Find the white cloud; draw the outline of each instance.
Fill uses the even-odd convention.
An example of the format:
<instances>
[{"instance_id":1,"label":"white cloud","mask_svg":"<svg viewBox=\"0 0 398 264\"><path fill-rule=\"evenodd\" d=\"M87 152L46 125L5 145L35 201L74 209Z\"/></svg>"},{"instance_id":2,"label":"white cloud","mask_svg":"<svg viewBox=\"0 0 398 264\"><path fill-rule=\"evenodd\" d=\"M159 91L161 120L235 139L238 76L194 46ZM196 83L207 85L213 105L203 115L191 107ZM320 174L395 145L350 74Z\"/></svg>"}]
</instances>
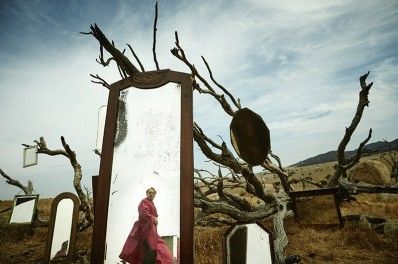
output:
<instances>
[{"instance_id":1,"label":"white cloud","mask_svg":"<svg viewBox=\"0 0 398 264\"><path fill-rule=\"evenodd\" d=\"M174 45L174 31L178 30L180 42L189 58L206 78L207 71L200 57L204 55L211 67L216 78L248 107L261 115L271 130L273 152L278 153L286 165L336 148L355 111L359 89L358 77L371 69L369 80L375 82L369 97L370 103L350 147L355 148L366 136L370 126L374 129L374 141L386 137L393 139L397 138L398 126L393 122L398 116L396 108L397 92L397 63L398 21L396 1L328 1L202 1L160 2L157 38L157 54L160 67L188 72L188 68L171 55L170 50ZM50 14L51 7L45 8L41 5L15 5L9 11L19 15L17 22L25 26L27 35L17 31L2 34L9 36L7 50L17 49L19 53L0 53L4 60L0 68L2 102L0 106L1 132L0 166L11 175L25 179L33 177L40 192L50 194L42 182L71 175L70 165L60 158L43 157L37 168L20 169L21 143L28 143L42 135L46 137L49 146L61 148L59 136L64 135L77 154L85 170L84 181L90 187L90 176L98 172L99 159L91 152L95 145L98 108L107 102L107 92L105 88L90 83L89 73L98 73L111 83L119 79L115 66L104 69L93 61L98 55L98 45L94 37L80 35L77 31L88 31L90 23L97 22L103 31L120 49L131 43L147 70L153 70L152 33L154 5L152 1L141 2L119 1L111 7L113 14L93 2L81 7L83 13L78 20ZM194 119L213 138L218 141L217 134L229 143L229 123L231 119L210 96L194 93ZM1 184L0 193L9 196L16 191ZM206 166L200 154L196 154L198 166ZM82 4L74 1L69 9L74 12L76 6ZM129 49L125 52L132 59Z\"/></svg>"}]
</instances>

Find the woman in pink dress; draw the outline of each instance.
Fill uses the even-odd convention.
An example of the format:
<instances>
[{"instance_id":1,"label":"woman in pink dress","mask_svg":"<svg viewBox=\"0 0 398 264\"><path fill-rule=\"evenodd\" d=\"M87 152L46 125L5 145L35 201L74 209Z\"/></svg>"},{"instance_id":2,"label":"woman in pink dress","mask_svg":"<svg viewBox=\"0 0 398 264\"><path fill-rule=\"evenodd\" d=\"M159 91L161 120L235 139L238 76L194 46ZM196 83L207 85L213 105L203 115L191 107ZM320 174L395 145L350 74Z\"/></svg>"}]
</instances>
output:
<instances>
[{"instance_id":1,"label":"woman in pink dress","mask_svg":"<svg viewBox=\"0 0 398 264\"><path fill-rule=\"evenodd\" d=\"M138 207L139 217L138 221L136 221L125 243L121 253L119 256L123 263L138 264L150 263L157 264L172 264L173 258L165 242L160 237L157 232L158 216L156 208L153 201L156 195L156 190L152 187L146 191L146 198L141 201Z\"/></svg>"}]
</instances>

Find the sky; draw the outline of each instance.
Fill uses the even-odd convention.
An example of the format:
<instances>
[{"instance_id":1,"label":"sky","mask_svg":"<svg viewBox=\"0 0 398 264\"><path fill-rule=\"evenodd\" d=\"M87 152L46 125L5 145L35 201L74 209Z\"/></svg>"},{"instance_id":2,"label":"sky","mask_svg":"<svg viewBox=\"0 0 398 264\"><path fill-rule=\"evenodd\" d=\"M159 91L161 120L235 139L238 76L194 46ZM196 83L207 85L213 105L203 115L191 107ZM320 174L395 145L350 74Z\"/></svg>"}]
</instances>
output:
<instances>
[{"instance_id":1,"label":"sky","mask_svg":"<svg viewBox=\"0 0 398 264\"><path fill-rule=\"evenodd\" d=\"M368 82L375 82L369 93L370 103L347 149L354 149L366 138L369 128L373 129L372 143L386 138L392 140L398 137L398 111L396 105L398 97L398 2L394 0L334 1L303 0L299 1L254 0L234 1L160 1L159 8L156 52L160 67L189 73L187 67L171 55L170 51L174 46L174 31L178 31L180 42L188 57L204 76L208 76L200 56L204 56L209 63L216 79L247 107L260 114L270 130L272 151L279 156L285 166L328 151L336 149L355 112L360 88L358 78L370 70ZM0 4L0 121L0 167L9 175L25 184L30 179L40 197L52 197L64 191L73 191L73 170L66 157L39 155L38 166L22 168L23 144L31 144L42 135L50 149L62 149L60 137L64 137L76 154L83 171L82 185L91 188L91 176L98 174L100 159L94 152L97 134L98 109L107 103L108 90L91 82L90 74L98 74L110 83L121 79L115 66L104 68L95 61L99 53L99 45L92 36L83 35L78 32L88 32L91 24L96 23L109 39L114 40L117 48L124 49L127 43L131 44L147 70L155 70L152 53L152 40L155 1L60 1L38 0L34 1L2 0ZM231 120L212 97L194 92L194 119L212 139L220 141L220 137L229 144L229 124ZM0 199L12 199L21 189L8 185L0 178ZM195 146L195 168L214 168Z\"/></svg>"}]
</instances>

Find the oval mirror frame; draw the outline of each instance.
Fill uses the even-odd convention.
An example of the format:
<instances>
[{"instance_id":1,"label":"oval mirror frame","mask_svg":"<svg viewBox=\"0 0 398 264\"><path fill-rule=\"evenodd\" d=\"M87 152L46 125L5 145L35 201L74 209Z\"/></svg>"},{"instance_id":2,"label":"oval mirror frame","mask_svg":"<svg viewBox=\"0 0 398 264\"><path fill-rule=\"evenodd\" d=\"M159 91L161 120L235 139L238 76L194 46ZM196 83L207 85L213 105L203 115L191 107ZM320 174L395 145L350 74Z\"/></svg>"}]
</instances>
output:
<instances>
[{"instance_id":1,"label":"oval mirror frame","mask_svg":"<svg viewBox=\"0 0 398 264\"><path fill-rule=\"evenodd\" d=\"M229 257L229 247L228 240L240 227L252 224L256 225L263 231L268 235L271 258L270 261L272 262L265 262L275 264L276 263L275 258L274 248L273 237L272 232L259 222L258 221L252 222L254 221L239 221L241 222L237 222L233 225L225 232L223 240L223 247L224 253L223 251L224 264L230 264ZM244 253L242 257L246 259L247 252L245 251L246 252L241 251L240 253ZM246 246L247 248L247 233L245 233L245 238Z\"/></svg>"},{"instance_id":2,"label":"oval mirror frame","mask_svg":"<svg viewBox=\"0 0 398 264\"><path fill-rule=\"evenodd\" d=\"M110 195L115 142L117 138L116 132L118 116L118 110L121 105L119 100L121 92L127 88L150 89L157 88L169 83L178 83L181 87L180 155L180 246L180 263L185 264L189 264L193 263L193 190L193 136L192 83L190 74L165 69L157 71L140 72L112 84L108 87L109 93L102 149L100 167L97 183L97 193L95 199L95 222L93 232L91 252L91 264L103 264L106 256L107 246L106 239L108 224L108 211L110 199Z\"/></svg>"},{"instance_id":3,"label":"oval mirror frame","mask_svg":"<svg viewBox=\"0 0 398 264\"><path fill-rule=\"evenodd\" d=\"M52 203L49 223L47 237L46 249L44 259L45 263L57 263L61 262L70 263L72 260L74 249L76 236L78 219L79 207L80 202L78 197L74 194L69 192L63 192L55 197ZM54 231L56 220L58 206L60 202L65 199L70 199L73 203L73 209L71 223L71 229L69 239L69 244L67 257L60 260L59 261L50 259L52 244L54 235Z\"/></svg>"},{"instance_id":4,"label":"oval mirror frame","mask_svg":"<svg viewBox=\"0 0 398 264\"><path fill-rule=\"evenodd\" d=\"M230 125L230 132L231 144L239 156L241 158L253 166L262 164L265 161L270 150L270 132L260 115L247 108L243 108L236 111Z\"/></svg>"}]
</instances>

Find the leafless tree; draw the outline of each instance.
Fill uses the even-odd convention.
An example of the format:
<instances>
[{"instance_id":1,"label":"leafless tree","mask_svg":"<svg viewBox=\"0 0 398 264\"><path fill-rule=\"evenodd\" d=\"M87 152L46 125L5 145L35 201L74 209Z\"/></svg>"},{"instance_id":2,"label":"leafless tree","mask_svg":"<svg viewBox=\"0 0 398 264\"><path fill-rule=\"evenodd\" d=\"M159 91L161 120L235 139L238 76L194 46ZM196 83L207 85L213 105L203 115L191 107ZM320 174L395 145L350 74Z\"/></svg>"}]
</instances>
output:
<instances>
[{"instance_id":1,"label":"leafless tree","mask_svg":"<svg viewBox=\"0 0 398 264\"><path fill-rule=\"evenodd\" d=\"M391 168L391 172L390 173L391 179L395 179L395 183L398 183L398 159L397 152L394 152L393 149L393 144L388 142L387 139L383 139L383 142L387 144L389 148L388 153L385 153L381 155L381 159L388 163L389 164Z\"/></svg>"},{"instance_id":2,"label":"leafless tree","mask_svg":"<svg viewBox=\"0 0 398 264\"><path fill-rule=\"evenodd\" d=\"M365 107L369 107L369 102L368 95L373 83L367 84L366 80L369 74L369 72L359 78L360 85L361 89L359 93L359 99L356 112L351 122L350 126L345 129L345 133L337 149L337 163L335 166L335 172L329 179L326 187L340 186L340 195L342 199L348 198L351 195L361 193L398 193L398 185L388 185L384 186L380 185L373 185L361 182L355 183L348 181L347 172L352 167L357 164L364 153L364 147L370 139L372 135L372 129L369 130L367 138L362 142L360 144L355 154L351 157L346 157L345 150L354 132L361 120Z\"/></svg>"},{"instance_id":3,"label":"leafless tree","mask_svg":"<svg viewBox=\"0 0 398 264\"><path fill-rule=\"evenodd\" d=\"M51 156L57 156L61 155L67 158L72 166L74 171L73 185L80 200L80 206L79 210L83 213L84 219L79 225L79 230L84 230L89 227L93 225L94 221L92 204L90 203L88 194L87 190L84 192L81 186L81 180L83 176L81 166L77 161L76 154L70 147L66 142L63 136L61 136L61 142L64 149L57 149L53 150L48 148L45 139L41 136L39 140L34 140L34 142L38 148L38 154L45 154ZM30 145L24 144L22 146L31 147Z\"/></svg>"},{"instance_id":4,"label":"leafless tree","mask_svg":"<svg viewBox=\"0 0 398 264\"><path fill-rule=\"evenodd\" d=\"M369 130L368 136L359 146L356 153L353 157L347 158L345 155L345 150L354 132L361 120L365 107L369 106L369 98L368 100L369 91L373 84L373 82L366 84L366 80L369 74L369 72L359 78L361 90L359 94L359 99L356 112L349 127L346 128L345 133L338 147L337 152L337 163L335 172L329 180L328 187L337 186L340 178L342 177L347 178L347 170L353 167L360 159L363 152L363 148L370 139L372 134L372 129Z\"/></svg>"},{"instance_id":5,"label":"leafless tree","mask_svg":"<svg viewBox=\"0 0 398 264\"><path fill-rule=\"evenodd\" d=\"M252 221L275 216L280 220L275 222L278 237L283 236L278 241L276 248L277 255L280 263L284 263L285 256L283 250L287 243L287 238L283 226L283 219L286 215L287 194L292 190L287 179L288 175L283 168L278 157L273 154L261 164L263 168L270 171L278 176L283 187L278 194L267 192L264 187L262 179L253 173L253 167L238 158L222 139L214 140L207 136L205 132L198 123L194 123L193 130L194 140L204 155L215 163L219 168L217 175L200 170L195 168L194 205L199 211L196 218L197 223L215 213L221 213L228 216L236 221ZM201 75L188 59L179 41L178 34L175 31L175 46L170 52L188 67L191 73L193 90L203 94L209 95L218 102L224 112L229 116L233 117L236 110L242 108L240 100L235 98L227 89L216 81L208 63L202 55L202 60L207 68L211 82ZM114 61L121 78L128 78L139 72L138 67L143 73L144 69L130 44L128 46L139 66L137 67L125 56L125 50L121 51L116 47L114 41L110 41L96 24L90 26L90 31L82 34L91 35L96 38L100 46L100 55L96 62L105 67ZM93 78L92 82L108 87L108 83L98 75L90 74ZM159 68L154 47L153 52L156 69ZM258 203L250 203L247 197L255 197ZM236 194L236 188L245 194L241 196ZM105 58L104 49L110 54L110 58ZM155 15L154 32L156 32L157 15ZM225 176L222 172L221 167L228 171ZM156 34L154 34L154 44L156 40ZM278 163L272 162L271 158Z\"/></svg>"},{"instance_id":6,"label":"leafless tree","mask_svg":"<svg viewBox=\"0 0 398 264\"><path fill-rule=\"evenodd\" d=\"M7 174L0 168L0 175L1 175L6 179L6 183L17 187L21 189L24 193L25 194L32 194L34 191L33 187L33 183L29 180L27 185L26 186L17 180L14 179Z\"/></svg>"}]
</instances>

